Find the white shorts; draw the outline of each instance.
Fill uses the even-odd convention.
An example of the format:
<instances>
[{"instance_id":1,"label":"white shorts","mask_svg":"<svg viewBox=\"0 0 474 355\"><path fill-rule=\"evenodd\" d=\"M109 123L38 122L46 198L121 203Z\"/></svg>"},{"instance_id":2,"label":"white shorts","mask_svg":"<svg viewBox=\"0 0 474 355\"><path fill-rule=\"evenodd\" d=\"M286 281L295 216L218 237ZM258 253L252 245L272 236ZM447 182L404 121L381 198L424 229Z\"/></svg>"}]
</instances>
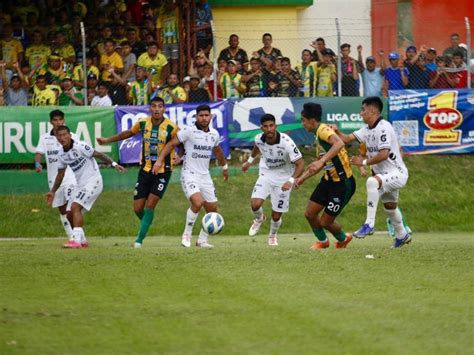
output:
<instances>
[{"instance_id":1,"label":"white shorts","mask_svg":"<svg viewBox=\"0 0 474 355\"><path fill-rule=\"evenodd\" d=\"M98 179L94 179L83 186L75 186L72 192L71 197L68 202L67 209L69 212L73 203L76 203L82 206L84 210L89 211L98 197L101 193L103 189L103 185L102 178Z\"/></svg>"},{"instance_id":2,"label":"white shorts","mask_svg":"<svg viewBox=\"0 0 474 355\"><path fill-rule=\"evenodd\" d=\"M189 200L191 196L196 193L200 193L205 201L211 203L218 201L216 196L215 189L212 179L210 175L196 175L189 173L181 176L181 183L182 189L187 199Z\"/></svg>"},{"instance_id":3,"label":"white shorts","mask_svg":"<svg viewBox=\"0 0 474 355\"><path fill-rule=\"evenodd\" d=\"M260 175L255 185L252 193L251 198L256 198L265 200L270 194L272 206L272 211L283 213L289 211L289 205L291 190L285 191L282 190L282 186L286 180L282 182L271 179L267 176Z\"/></svg>"},{"instance_id":4,"label":"white shorts","mask_svg":"<svg viewBox=\"0 0 474 355\"><path fill-rule=\"evenodd\" d=\"M379 190L380 198L383 203L392 202L398 202L399 196L399 191L406 185L408 178L408 174L396 171L377 174L382 181L382 185Z\"/></svg>"},{"instance_id":5,"label":"white shorts","mask_svg":"<svg viewBox=\"0 0 474 355\"><path fill-rule=\"evenodd\" d=\"M63 186L62 184L56 192L53 200L52 207L55 208L60 207L67 204L72 195L72 192L75 186L76 185L67 185Z\"/></svg>"}]
</instances>

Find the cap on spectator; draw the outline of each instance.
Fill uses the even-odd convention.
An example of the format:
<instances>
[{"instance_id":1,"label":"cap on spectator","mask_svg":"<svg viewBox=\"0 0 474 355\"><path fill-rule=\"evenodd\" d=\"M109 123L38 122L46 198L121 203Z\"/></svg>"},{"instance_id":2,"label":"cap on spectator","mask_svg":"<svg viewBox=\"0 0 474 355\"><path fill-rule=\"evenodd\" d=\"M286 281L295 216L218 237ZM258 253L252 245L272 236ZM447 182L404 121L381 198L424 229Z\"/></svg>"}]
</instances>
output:
<instances>
[{"instance_id":1,"label":"cap on spectator","mask_svg":"<svg viewBox=\"0 0 474 355\"><path fill-rule=\"evenodd\" d=\"M57 52L53 52L49 57L49 59L54 60L60 60L61 58L60 54Z\"/></svg>"},{"instance_id":2,"label":"cap on spectator","mask_svg":"<svg viewBox=\"0 0 474 355\"><path fill-rule=\"evenodd\" d=\"M237 61L230 59L232 60L228 60L227 63L228 64L232 64L236 66L237 66Z\"/></svg>"},{"instance_id":3,"label":"cap on spectator","mask_svg":"<svg viewBox=\"0 0 474 355\"><path fill-rule=\"evenodd\" d=\"M69 76L67 76L62 79L63 82L67 80L73 81L71 80L73 79Z\"/></svg>"},{"instance_id":4,"label":"cap on spectator","mask_svg":"<svg viewBox=\"0 0 474 355\"><path fill-rule=\"evenodd\" d=\"M426 51L429 53L435 53L436 55L436 51L437 52L435 48L431 47L433 48L430 48Z\"/></svg>"},{"instance_id":5,"label":"cap on spectator","mask_svg":"<svg viewBox=\"0 0 474 355\"><path fill-rule=\"evenodd\" d=\"M375 58L372 56L370 56L366 58L366 62L376 62Z\"/></svg>"},{"instance_id":6,"label":"cap on spectator","mask_svg":"<svg viewBox=\"0 0 474 355\"><path fill-rule=\"evenodd\" d=\"M406 52L412 51L415 52L417 51L417 48L415 46L411 45L412 46L408 46L406 49Z\"/></svg>"},{"instance_id":7,"label":"cap on spectator","mask_svg":"<svg viewBox=\"0 0 474 355\"><path fill-rule=\"evenodd\" d=\"M323 55L329 55L334 56L334 52L330 49L329 48L325 48L321 53Z\"/></svg>"},{"instance_id":8,"label":"cap on spectator","mask_svg":"<svg viewBox=\"0 0 474 355\"><path fill-rule=\"evenodd\" d=\"M388 58L391 60L396 60L400 58L399 54L396 52L390 52Z\"/></svg>"},{"instance_id":9,"label":"cap on spectator","mask_svg":"<svg viewBox=\"0 0 474 355\"><path fill-rule=\"evenodd\" d=\"M92 79L97 80L97 75L92 73L90 73L89 75L88 73L87 79L91 79L92 81Z\"/></svg>"},{"instance_id":10,"label":"cap on spectator","mask_svg":"<svg viewBox=\"0 0 474 355\"><path fill-rule=\"evenodd\" d=\"M183 83L187 82L190 82L191 81L191 77L190 76L186 76L185 78L184 76Z\"/></svg>"},{"instance_id":11,"label":"cap on spectator","mask_svg":"<svg viewBox=\"0 0 474 355\"><path fill-rule=\"evenodd\" d=\"M20 75L17 73L13 73L15 74L12 74L10 81L14 79L16 79L21 80Z\"/></svg>"},{"instance_id":12,"label":"cap on spectator","mask_svg":"<svg viewBox=\"0 0 474 355\"><path fill-rule=\"evenodd\" d=\"M190 80L194 80L192 79L199 80L200 82L201 78L199 76L194 74L195 75L191 75L190 78Z\"/></svg>"}]
</instances>

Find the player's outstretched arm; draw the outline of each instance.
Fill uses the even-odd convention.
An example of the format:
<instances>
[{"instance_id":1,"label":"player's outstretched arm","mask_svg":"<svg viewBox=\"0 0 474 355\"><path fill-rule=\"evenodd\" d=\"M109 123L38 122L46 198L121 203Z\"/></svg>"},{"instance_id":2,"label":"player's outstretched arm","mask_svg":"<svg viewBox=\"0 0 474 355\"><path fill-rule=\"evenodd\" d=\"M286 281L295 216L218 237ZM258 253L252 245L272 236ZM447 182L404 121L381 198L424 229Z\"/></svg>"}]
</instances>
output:
<instances>
[{"instance_id":1,"label":"player's outstretched arm","mask_svg":"<svg viewBox=\"0 0 474 355\"><path fill-rule=\"evenodd\" d=\"M99 152L96 149L93 154L93 157L98 159L110 165L115 168L118 172L126 172L126 169L122 166L117 163L112 159L103 153Z\"/></svg>"},{"instance_id":2,"label":"player's outstretched arm","mask_svg":"<svg viewBox=\"0 0 474 355\"><path fill-rule=\"evenodd\" d=\"M39 153L35 153L35 158L34 160L35 170L38 174L39 173L42 171L41 156L41 154Z\"/></svg>"},{"instance_id":3,"label":"player's outstretched arm","mask_svg":"<svg viewBox=\"0 0 474 355\"><path fill-rule=\"evenodd\" d=\"M223 173L224 181L227 181L229 176L228 171L228 165L225 158L222 148L219 146L215 146L217 147L214 147L213 151L219 163L223 170Z\"/></svg>"},{"instance_id":4,"label":"player's outstretched arm","mask_svg":"<svg viewBox=\"0 0 474 355\"><path fill-rule=\"evenodd\" d=\"M157 159L152 168L152 172L155 176L156 175L158 174L161 167L164 164L164 160L166 156L167 156L181 143L177 137L178 136L174 136L163 148L160 152Z\"/></svg>"},{"instance_id":5,"label":"player's outstretched arm","mask_svg":"<svg viewBox=\"0 0 474 355\"><path fill-rule=\"evenodd\" d=\"M282 191L285 191L290 190L295 183L296 179L301 176L301 175L304 171L304 162L303 158L297 160L294 164L295 164L295 169L293 174L288 181L284 183L282 187Z\"/></svg>"},{"instance_id":6,"label":"player's outstretched arm","mask_svg":"<svg viewBox=\"0 0 474 355\"><path fill-rule=\"evenodd\" d=\"M247 172L249 168L255 159L260 153L260 151L256 145L254 144L252 151L247 161L242 164L242 168L243 172Z\"/></svg>"},{"instance_id":7,"label":"player's outstretched arm","mask_svg":"<svg viewBox=\"0 0 474 355\"><path fill-rule=\"evenodd\" d=\"M124 140L129 138L133 136L134 134L131 130L127 130L119 133L119 134L108 137L97 137L96 140L100 145L108 144L114 142Z\"/></svg>"},{"instance_id":8,"label":"player's outstretched arm","mask_svg":"<svg viewBox=\"0 0 474 355\"><path fill-rule=\"evenodd\" d=\"M334 130L338 137L342 140L344 144L348 144L355 140L356 140L355 134L351 133L347 135L340 131L337 125L333 124L329 126Z\"/></svg>"},{"instance_id":9,"label":"player's outstretched arm","mask_svg":"<svg viewBox=\"0 0 474 355\"><path fill-rule=\"evenodd\" d=\"M58 169L58 172L54 183L52 188L51 189L46 195L47 204L50 206L52 205L56 191L58 190L63 180L65 174L66 168L62 169Z\"/></svg>"}]
</instances>

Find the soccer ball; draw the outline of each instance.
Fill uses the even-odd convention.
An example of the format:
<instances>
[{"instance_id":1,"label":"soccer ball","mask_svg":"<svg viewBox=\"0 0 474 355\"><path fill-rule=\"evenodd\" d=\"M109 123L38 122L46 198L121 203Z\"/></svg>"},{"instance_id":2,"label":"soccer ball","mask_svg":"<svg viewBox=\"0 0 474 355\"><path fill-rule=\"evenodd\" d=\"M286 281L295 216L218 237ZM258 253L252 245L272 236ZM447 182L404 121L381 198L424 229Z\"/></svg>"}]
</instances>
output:
<instances>
[{"instance_id":1,"label":"soccer ball","mask_svg":"<svg viewBox=\"0 0 474 355\"><path fill-rule=\"evenodd\" d=\"M213 235L217 234L221 232L224 226L224 220L222 216L218 213L214 212L210 212L205 215L202 220L202 226L203 230L207 232L209 234Z\"/></svg>"}]
</instances>

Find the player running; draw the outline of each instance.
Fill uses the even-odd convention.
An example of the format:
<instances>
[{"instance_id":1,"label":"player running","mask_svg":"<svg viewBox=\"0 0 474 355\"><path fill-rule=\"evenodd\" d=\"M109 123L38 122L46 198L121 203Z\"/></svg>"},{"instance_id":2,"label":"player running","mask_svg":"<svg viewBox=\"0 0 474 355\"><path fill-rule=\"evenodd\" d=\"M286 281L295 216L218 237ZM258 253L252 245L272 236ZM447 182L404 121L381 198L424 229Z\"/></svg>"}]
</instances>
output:
<instances>
[{"instance_id":1,"label":"player running","mask_svg":"<svg viewBox=\"0 0 474 355\"><path fill-rule=\"evenodd\" d=\"M344 232L339 224L335 220L354 194L356 186L348 156L343 142L329 125L321 123L322 112L321 105L314 103L305 103L301 114L303 127L309 132L315 134L317 149L316 154L317 160L310 164L301 177L295 181L297 187L309 178L324 169L325 173L310 198L305 212L305 216L318 240L311 246L312 250L329 248L330 243L324 230L330 231L336 239L336 248L346 248L352 239L351 234ZM318 215L323 211L321 217Z\"/></svg>"},{"instance_id":2,"label":"player running","mask_svg":"<svg viewBox=\"0 0 474 355\"><path fill-rule=\"evenodd\" d=\"M134 212L140 220L140 228L134 244L134 248L141 248L144 239L154 219L154 209L158 203L163 197L171 177L172 167L173 151L165 157L164 163L160 168L157 174L152 174L152 167L164 145L175 137L178 130L176 125L164 116L165 110L165 104L163 98L155 97L150 101L150 110L151 116L146 117L136 122L131 128L111 137L103 138L97 138L97 142L102 145L127 139L137 134L142 133L142 139L141 170L140 168L134 194Z\"/></svg>"},{"instance_id":3,"label":"player running","mask_svg":"<svg viewBox=\"0 0 474 355\"><path fill-rule=\"evenodd\" d=\"M70 130L67 126L61 126L56 129L56 136L61 146L58 158L58 172L52 187L46 195L48 204L52 205L56 193L60 187L66 173L66 168L69 166L74 174L77 183L72 192L67 205L68 217L73 229L73 239L64 245L65 248L85 248L89 246L83 230L83 213L90 210L92 206L102 191L103 185L102 179L97 162L94 158L98 158L106 163L111 164L118 172L125 172L125 169L103 153L97 151L84 142L73 140Z\"/></svg>"},{"instance_id":4,"label":"player running","mask_svg":"<svg viewBox=\"0 0 474 355\"><path fill-rule=\"evenodd\" d=\"M278 132L275 117L271 114L264 114L260 120L262 133L256 135L251 155L248 159L242 166L242 171L247 172L250 166L259 153L263 154L259 164L259 177L255 185L251 198L251 206L254 216L254 220L249 230L249 235L252 236L256 235L266 218L263 212L263 204L266 198L270 197L272 205L272 217L268 241L268 245L273 246L278 246L278 238L277 234L282 222L282 214L288 211L289 207L290 195L296 178L300 176L304 169L304 163L302 155L293 141L288 135Z\"/></svg>"},{"instance_id":5,"label":"player running","mask_svg":"<svg viewBox=\"0 0 474 355\"><path fill-rule=\"evenodd\" d=\"M191 206L187 209L185 228L182 237L181 245L185 247L190 247L192 239L192 230L200 211L203 206L207 213L212 212L217 212L218 208L214 185L209 170L209 163L213 152L223 170L224 181L228 180L228 167L222 150L219 145L220 139L219 133L211 125L212 116L211 109L208 105L201 105L196 108L196 123L181 130L177 134L161 151L153 167L152 172L157 175L163 165L166 158L178 145L183 144L185 152L182 171L181 169L181 183L183 191L186 197L190 202ZM197 247L208 248L214 247L208 241L208 234L202 227L196 245Z\"/></svg>"},{"instance_id":6,"label":"player running","mask_svg":"<svg viewBox=\"0 0 474 355\"><path fill-rule=\"evenodd\" d=\"M391 124L381 117L383 103L379 97L368 97L362 101L362 109L361 114L366 125L353 133L346 135L336 129L337 133L346 144L356 140L367 145L367 160L360 156L352 157L351 161L352 165L363 166L371 165L375 175L368 178L366 183L367 191L367 217L365 223L354 233L355 237L362 238L373 233L374 229L376 212L379 199L383 202L385 211L390 219L395 230L395 239L393 247L398 248L411 242L411 236L404 227L401 214L397 206L400 190L406 185L408 178L408 171L402 159L396 134Z\"/></svg>"},{"instance_id":7,"label":"player running","mask_svg":"<svg viewBox=\"0 0 474 355\"><path fill-rule=\"evenodd\" d=\"M65 116L63 112L59 110L54 110L49 113L52 130L48 133L41 134L36 150L35 157L35 169L38 174L42 171L41 156L44 155L46 163L48 179L48 185L51 190L54 183L58 170L58 157L62 147L56 138L57 128L61 126L65 125ZM76 180L71 169L67 166L62 183L55 194L54 199L51 204L53 208L58 208L60 215L60 219L69 240L73 240L73 232L70 224L67 218L67 203L71 195L72 190L76 184ZM72 132L72 137L76 142L80 139Z\"/></svg>"}]
</instances>

